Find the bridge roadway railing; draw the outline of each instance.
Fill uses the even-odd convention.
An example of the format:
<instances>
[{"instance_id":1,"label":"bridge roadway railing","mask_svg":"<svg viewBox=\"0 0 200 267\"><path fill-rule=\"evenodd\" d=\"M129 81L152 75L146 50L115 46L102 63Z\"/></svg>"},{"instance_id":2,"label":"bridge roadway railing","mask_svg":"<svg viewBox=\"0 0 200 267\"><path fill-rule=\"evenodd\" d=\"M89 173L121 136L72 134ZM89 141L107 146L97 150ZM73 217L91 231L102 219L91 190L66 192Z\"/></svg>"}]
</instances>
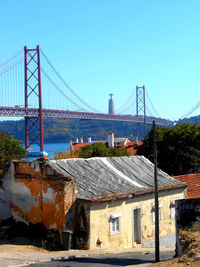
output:
<instances>
[{"instance_id":1,"label":"bridge roadway railing","mask_svg":"<svg viewBox=\"0 0 200 267\"><path fill-rule=\"evenodd\" d=\"M96 113L84 112L65 110L43 109L43 117L53 117L78 119L95 120L105 120L118 121L122 121L144 123L144 118L143 116L123 115L100 113ZM0 116L4 116L25 117L38 117L39 113L39 109L33 108L28 108L16 106L14 107L8 107L0 106ZM162 119L155 119L147 116L146 121L148 124L152 124L153 120L155 120L157 125L166 126L166 127L170 126L169 121Z\"/></svg>"}]
</instances>

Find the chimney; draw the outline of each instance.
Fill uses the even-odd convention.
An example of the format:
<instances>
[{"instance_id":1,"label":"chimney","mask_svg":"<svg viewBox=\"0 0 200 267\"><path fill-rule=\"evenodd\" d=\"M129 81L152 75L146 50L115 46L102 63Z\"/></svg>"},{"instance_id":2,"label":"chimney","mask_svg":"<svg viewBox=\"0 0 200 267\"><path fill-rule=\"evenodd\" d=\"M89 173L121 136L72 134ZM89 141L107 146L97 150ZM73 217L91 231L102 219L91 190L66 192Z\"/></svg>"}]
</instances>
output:
<instances>
[{"instance_id":1,"label":"chimney","mask_svg":"<svg viewBox=\"0 0 200 267\"><path fill-rule=\"evenodd\" d=\"M70 139L70 152L74 151L74 148L73 143Z\"/></svg>"},{"instance_id":2,"label":"chimney","mask_svg":"<svg viewBox=\"0 0 200 267\"><path fill-rule=\"evenodd\" d=\"M109 148L113 148L114 146L114 132L109 132L108 137L107 135L107 140L108 146Z\"/></svg>"},{"instance_id":3,"label":"chimney","mask_svg":"<svg viewBox=\"0 0 200 267\"><path fill-rule=\"evenodd\" d=\"M137 135L136 137L136 141L135 139L136 144L138 144L138 140L139 142L138 137Z\"/></svg>"},{"instance_id":4,"label":"chimney","mask_svg":"<svg viewBox=\"0 0 200 267\"><path fill-rule=\"evenodd\" d=\"M88 143L89 143L93 142L91 141L91 137L88 137Z\"/></svg>"},{"instance_id":5,"label":"chimney","mask_svg":"<svg viewBox=\"0 0 200 267\"><path fill-rule=\"evenodd\" d=\"M80 137L80 143L83 143L83 137Z\"/></svg>"},{"instance_id":6,"label":"chimney","mask_svg":"<svg viewBox=\"0 0 200 267\"><path fill-rule=\"evenodd\" d=\"M76 143L79 143L79 139L77 137L76 139Z\"/></svg>"}]
</instances>

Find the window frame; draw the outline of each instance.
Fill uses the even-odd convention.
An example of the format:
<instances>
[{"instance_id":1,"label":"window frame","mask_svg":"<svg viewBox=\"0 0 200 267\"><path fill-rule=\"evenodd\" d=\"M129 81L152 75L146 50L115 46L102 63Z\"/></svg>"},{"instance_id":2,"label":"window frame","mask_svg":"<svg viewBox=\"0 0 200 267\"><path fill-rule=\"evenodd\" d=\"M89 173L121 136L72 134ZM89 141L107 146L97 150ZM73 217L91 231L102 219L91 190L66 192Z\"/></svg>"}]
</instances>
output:
<instances>
[{"instance_id":1,"label":"window frame","mask_svg":"<svg viewBox=\"0 0 200 267\"><path fill-rule=\"evenodd\" d=\"M120 233L121 231L121 221L120 219L121 215L122 215L120 211L113 211L115 212L111 212L109 215L109 219L110 231L110 235L115 235Z\"/></svg>"},{"instance_id":2,"label":"window frame","mask_svg":"<svg viewBox=\"0 0 200 267\"><path fill-rule=\"evenodd\" d=\"M177 198L170 200L170 206L169 204L170 212L170 219L175 220L176 216L176 214L175 201L179 199Z\"/></svg>"},{"instance_id":3,"label":"window frame","mask_svg":"<svg viewBox=\"0 0 200 267\"><path fill-rule=\"evenodd\" d=\"M153 203L151 205L152 221L154 225L155 223L155 204ZM159 216L159 221L163 220L162 219L161 212L162 205L160 202L158 206L159 206L159 215L158 218Z\"/></svg>"}]
</instances>

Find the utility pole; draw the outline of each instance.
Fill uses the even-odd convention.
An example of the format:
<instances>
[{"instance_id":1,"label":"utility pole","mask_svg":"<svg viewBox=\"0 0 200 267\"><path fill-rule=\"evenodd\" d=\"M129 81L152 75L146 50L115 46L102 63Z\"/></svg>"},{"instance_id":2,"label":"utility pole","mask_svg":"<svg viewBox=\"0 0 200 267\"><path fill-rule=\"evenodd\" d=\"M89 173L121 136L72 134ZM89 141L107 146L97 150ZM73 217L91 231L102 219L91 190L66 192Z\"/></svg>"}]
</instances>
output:
<instances>
[{"instance_id":1,"label":"utility pole","mask_svg":"<svg viewBox=\"0 0 200 267\"><path fill-rule=\"evenodd\" d=\"M157 148L156 128L155 121L153 121L153 138L154 156L154 179L155 197L155 261L158 262L160 261L159 248L159 210L158 193L158 189L157 172Z\"/></svg>"}]
</instances>

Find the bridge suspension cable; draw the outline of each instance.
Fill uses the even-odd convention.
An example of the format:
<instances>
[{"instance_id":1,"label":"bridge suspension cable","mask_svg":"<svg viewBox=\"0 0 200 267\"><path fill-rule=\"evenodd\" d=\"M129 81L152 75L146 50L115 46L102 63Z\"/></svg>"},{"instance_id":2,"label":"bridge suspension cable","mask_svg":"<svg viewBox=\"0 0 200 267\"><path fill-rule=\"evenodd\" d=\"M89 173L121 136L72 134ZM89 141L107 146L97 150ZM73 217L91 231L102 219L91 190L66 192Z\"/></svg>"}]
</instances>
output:
<instances>
[{"instance_id":1,"label":"bridge suspension cable","mask_svg":"<svg viewBox=\"0 0 200 267\"><path fill-rule=\"evenodd\" d=\"M134 105L136 101L134 99L134 101L130 103L127 107L122 110L119 114L122 114L129 110L132 106L133 108L133 104Z\"/></svg>"},{"instance_id":2,"label":"bridge suspension cable","mask_svg":"<svg viewBox=\"0 0 200 267\"><path fill-rule=\"evenodd\" d=\"M154 106L151 101L147 91L146 89L146 94L149 101L154 111L159 118L161 118L161 117L157 111L156 110ZM149 110L148 109L148 111L149 111ZM150 111L150 113L151 113L151 112Z\"/></svg>"},{"instance_id":3,"label":"bridge suspension cable","mask_svg":"<svg viewBox=\"0 0 200 267\"><path fill-rule=\"evenodd\" d=\"M149 115L152 117L154 117L154 116L148 107L149 106L146 106L146 110L147 110Z\"/></svg>"},{"instance_id":4,"label":"bridge suspension cable","mask_svg":"<svg viewBox=\"0 0 200 267\"><path fill-rule=\"evenodd\" d=\"M46 77L58 91L69 101L74 105L80 109L80 110L85 111L87 111L81 107L77 104L64 93L53 81L43 69L41 68L42 73L46 76Z\"/></svg>"},{"instance_id":5,"label":"bridge suspension cable","mask_svg":"<svg viewBox=\"0 0 200 267\"><path fill-rule=\"evenodd\" d=\"M23 49L20 49L13 55L7 59L1 62L0 63L0 83L1 87L0 94L0 105L3 106L20 106L24 103L22 103L23 96L23 92L21 84L22 74L22 67L24 59ZM24 72L24 67L23 70Z\"/></svg>"},{"instance_id":6,"label":"bridge suspension cable","mask_svg":"<svg viewBox=\"0 0 200 267\"><path fill-rule=\"evenodd\" d=\"M88 104L73 91L72 89L65 81L62 77L57 71L54 67L53 65L47 57L43 51L42 49L41 52L47 62L55 73L65 86L75 97L79 99L80 103L81 102L90 109L94 111L95 112L100 113L100 112ZM60 88L60 92L62 91ZM62 94L64 95L63 91ZM82 107L81 109L83 110Z\"/></svg>"},{"instance_id":7,"label":"bridge suspension cable","mask_svg":"<svg viewBox=\"0 0 200 267\"><path fill-rule=\"evenodd\" d=\"M9 57L8 59L1 62L0 64L0 68L5 65L7 64L15 58L21 53L22 53L23 49L20 49L20 50L16 52L13 56Z\"/></svg>"},{"instance_id":8,"label":"bridge suspension cable","mask_svg":"<svg viewBox=\"0 0 200 267\"><path fill-rule=\"evenodd\" d=\"M200 107L200 102L198 102L191 110L180 118L181 120L188 117L190 115L197 109Z\"/></svg>"},{"instance_id":9,"label":"bridge suspension cable","mask_svg":"<svg viewBox=\"0 0 200 267\"><path fill-rule=\"evenodd\" d=\"M3 69L0 70L0 75L1 75L12 69L22 62L24 60L24 56L23 58L21 58L16 62L13 64L3 68Z\"/></svg>"},{"instance_id":10,"label":"bridge suspension cable","mask_svg":"<svg viewBox=\"0 0 200 267\"><path fill-rule=\"evenodd\" d=\"M133 90L133 91L128 98L124 103L124 104L119 107L116 111L116 113L120 113L120 114L124 112L126 110L127 110L127 108L125 109L123 109L128 103L132 98L134 96L135 92L135 90ZM128 109L130 106L131 104L132 106L135 102L137 100L133 100L135 101L133 102L129 105Z\"/></svg>"}]
</instances>

